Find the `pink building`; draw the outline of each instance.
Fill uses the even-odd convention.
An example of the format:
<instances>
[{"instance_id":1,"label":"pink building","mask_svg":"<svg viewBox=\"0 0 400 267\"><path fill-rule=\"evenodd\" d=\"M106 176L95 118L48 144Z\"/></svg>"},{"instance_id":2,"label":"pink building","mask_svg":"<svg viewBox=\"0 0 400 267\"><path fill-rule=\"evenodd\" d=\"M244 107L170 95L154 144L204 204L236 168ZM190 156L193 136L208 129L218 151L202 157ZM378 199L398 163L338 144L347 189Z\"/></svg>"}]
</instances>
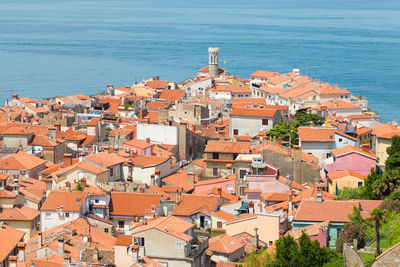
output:
<instances>
[{"instance_id":1,"label":"pink building","mask_svg":"<svg viewBox=\"0 0 400 267\"><path fill-rule=\"evenodd\" d=\"M153 155L153 150L154 144L152 144L151 145L149 137L145 140L140 140L136 139L130 140L124 143L123 146L123 147L127 153L136 155L140 155L144 156L149 155Z\"/></svg>"},{"instance_id":2,"label":"pink building","mask_svg":"<svg viewBox=\"0 0 400 267\"><path fill-rule=\"evenodd\" d=\"M230 193L235 190L235 178L234 174L229 176L215 179L204 180L199 182L195 184L194 189L194 194L198 194L204 191L210 190L214 188L220 188L224 191Z\"/></svg>"},{"instance_id":3,"label":"pink building","mask_svg":"<svg viewBox=\"0 0 400 267\"><path fill-rule=\"evenodd\" d=\"M326 247L329 245L328 241L329 225L330 225L329 221L325 221L323 222L314 224L304 227L290 230L287 234L287 235L291 235L297 242L300 237L303 231L304 231L309 235L311 240L318 240L319 243L321 247Z\"/></svg>"},{"instance_id":4,"label":"pink building","mask_svg":"<svg viewBox=\"0 0 400 267\"><path fill-rule=\"evenodd\" d=\"M351 145L348 145L331 151L332 156L323 162L323 167L327 173L332 173L347 170L351 170L367 176L370 172L371 168L375 168L376 164L376 155L368 150L368 147L359 148Z\"/></svg>"}]
</instances>

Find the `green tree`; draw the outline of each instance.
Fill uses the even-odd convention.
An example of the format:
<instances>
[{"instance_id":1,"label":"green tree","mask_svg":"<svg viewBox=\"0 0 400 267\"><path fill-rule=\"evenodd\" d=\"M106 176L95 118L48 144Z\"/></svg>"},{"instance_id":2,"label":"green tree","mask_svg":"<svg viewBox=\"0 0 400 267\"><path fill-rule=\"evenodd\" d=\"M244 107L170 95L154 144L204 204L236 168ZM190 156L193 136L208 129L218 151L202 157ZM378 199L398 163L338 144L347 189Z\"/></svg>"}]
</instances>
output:
<instances>
[{"instance_id":1,"label":"green tree","mask_svg":"<svg viewBox=\"0 0 400 267\"><path fill-rule=\"evenodd\" d=\"M391 170L385 171L380 179L374 182L373 187L372 194L372 198L375 199L383 199L388 196L399 188L400 184L400 169L393 169Z\"/></svg>"},{"instance_id":2,"label":"green tree","mask_svg":"<svg viewBox=\"0 0 400 267\"><path fill-rule=\"evenodd\" d=\"M311 125L320 126L324 124L325 120L325 119L316 114L313 114L309 113L305 110L297 110L295 115L295 119L299 127L300 126L307 126Z\"/></svg>"},{"instance_id":3,"label":"green tree","mask_svg":"<svg viewBox=\"0 0 400 267\"><path fill-rule=\"evenodd\" d=\"M267 136L273 137L275 136L276 138L281 137L283 142L287 142L291 141L291 144L298 144L298 142L297 137L298 139L296 123L285 121L280 121L268 132Z\"/></svg>"},{"instance_id":4,"label":"green tree","mask_svg":"<svg viewBox=\"0 0 400 267\"><path fill-rule=\"evenodd\" d=\"M363 193L364 198L369 199L375 199L373 194L374 186L377 181L381 180L381 175L376 172L372 167L370 173L364 180Z\"/></svg>"},{"instance_id":5,"label":"green tree","mask_svg":"<svg viewBox=\"0 0 400 267\"><path fill-rule=\"evenodd\" d=\"M392 137L391 142L391 146L387 147L386 151L388 155L388 156L385 163L386 170L392 170L399 169L400 167L400 136L396 135Z\"/></svg>"},{"instance_id":6,"label":"green tree","mask_svg":"<svg viewBox=\"0 0 400 267\"><path fill-rule=\"evenodd\" d=\"M82 191L86 188L79 182L78 181L75 187L75 190L78 191Z\"/></svg>"},{"instance_id":7,"label":"green tree","mask_svg":"<svg viewBox=\"0 0 400 267\"><path fill-rule=\"evenodd\" d=\"M375 223L376 245L376 254L379 255L380 255L381 252L380 247L380 234L379 230L380 226L380 223L383 219L385 215L384 211L383 210L379 208L376 208L372 210L370 219Z\"/></svg>"},{"instance_id":8,"label":"green tree","mask_svg":"<svg viewBox=\"0 0 400 267\"><path fill-rule=\"evenodd\" d=\"M364 198L363 189L362 187L354 188L350 188L346 187L341 190L339 190L338 197L335 199L340 200L345 200L358 199L362 199Z\"/></svg>"},{"instance_id":9,"label":"green tree","mask_svg":"<svg viewBox=\"0 0 400 267\"><path fill-rule=\"evenodd\" d=\"M245 258L245 262L247 267L254 267L265 266L272 263L273 261L272 257L267 251L265 248L262 248L257 251L258 250L254 250L251 252L246 254Z\"/></svg>"},{"instance_id":10,"label":"green tree","mask_svg":"<svg viewBox=\"0 0 400 267\"><path fill-rule=\"evenodd\" d=\"M297 242L296 242L292 236L288 235L287 235L280 238L276 241L276 257L275 255L276 263L280 266L287 266L289 267L294 266L298 266L298 262L299 250Z\"/></svg>"}]
</instances>

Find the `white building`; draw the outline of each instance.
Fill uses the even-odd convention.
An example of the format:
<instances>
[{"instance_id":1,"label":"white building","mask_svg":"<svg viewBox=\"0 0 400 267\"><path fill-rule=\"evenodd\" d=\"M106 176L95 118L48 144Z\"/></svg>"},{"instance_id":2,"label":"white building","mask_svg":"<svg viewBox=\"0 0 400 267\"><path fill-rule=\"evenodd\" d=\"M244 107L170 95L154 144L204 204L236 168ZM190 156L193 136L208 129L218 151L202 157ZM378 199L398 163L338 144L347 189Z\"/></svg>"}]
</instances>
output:
<instances>
[{"instance_id":1,"label":"white building","mask_svg":"<svg viewBox=\"0 0 400 267\"><path fill-rule=\"evenodd\" d=\"M41 223L40 226L42 232L79 218L83 218L85 214L89 211L89 203L86 192L76 191L51 191L46 199L46 200L40 210L40 219Z\"/></svg>"}]
</instances>

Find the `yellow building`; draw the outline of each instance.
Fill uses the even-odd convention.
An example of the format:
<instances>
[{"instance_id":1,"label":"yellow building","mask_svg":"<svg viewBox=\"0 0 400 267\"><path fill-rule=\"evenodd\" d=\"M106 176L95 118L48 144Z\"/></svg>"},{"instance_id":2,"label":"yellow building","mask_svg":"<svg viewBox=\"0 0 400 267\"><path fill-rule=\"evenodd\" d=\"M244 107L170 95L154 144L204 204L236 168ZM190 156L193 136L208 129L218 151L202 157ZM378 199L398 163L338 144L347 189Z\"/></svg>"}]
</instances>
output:
<instances>
[{"instance_id":1,"label":"yellow building","mask_svg":"<svg viewBox=\"0 0 400 267\"><path fill-rule=\"evenodd\" d=\"M378 164L380 165L384 165L388 155L387 155L386 151L387 147L391 146L391 138L395 135L399 135L400 137L400 129L397 127L393 125L388 123L389 124L384 124L377 127L372 131L372 150L377 156L379 160Z\"/></svg>"},{"instance_id":2,"label":"yellow building","mask_svg":"<svg viewBox=\"0 0 400 267\"><path fill-rule=\"evenodd\" d=\"M357 188L364 185L364 180L366 176L363 175L357 172L350 170L346 170L344 171L340 171L328 174L328 189L329 193L336 194L337 194L339 190L341 190L346 187L349 188Z\"/></svg>"},{"instance_id":3,"label":"yellow building","mask_svg":"<svg viewBox=\"0 0 400 267\"><path fill-rule=\"evenodd\" d=\"M227 213L221 210L219 210L219 211L211 213L211 227L212 231L225 231L225 222L234 218L234 215Z\"/></svg>"},{"instance_id":4,"label":"yellow building","mask_svg":"<svg viewBox=\"0 0 400 267\"><path fill-rule=\"evenodd\" d=\"M26 233L24 236L24 242L27 242L29 239L37 234L40 218L40 212L36 210L23 206L21 207L16 207L8 209L2 209L0 213L0 221L4 222L8 225L16 229L24 231Z\"/></svg>"}]
</instances>

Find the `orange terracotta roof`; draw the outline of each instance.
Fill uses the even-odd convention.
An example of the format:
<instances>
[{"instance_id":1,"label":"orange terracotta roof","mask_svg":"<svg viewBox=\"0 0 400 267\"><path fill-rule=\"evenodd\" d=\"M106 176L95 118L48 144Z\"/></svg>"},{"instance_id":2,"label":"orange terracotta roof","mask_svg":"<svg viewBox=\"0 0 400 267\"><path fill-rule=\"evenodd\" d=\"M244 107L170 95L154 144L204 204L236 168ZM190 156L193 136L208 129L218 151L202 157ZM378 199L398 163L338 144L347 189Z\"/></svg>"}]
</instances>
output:
<instances>
[{"instance_id":1,"label":"orange terracotta roof","mask_svg":"<svg viewBox=\"0 0 400 267\"><path fill-rule=\"evenodd\" d=\"M172 215L183 216L189 216L194 214L202 210L207 214L216 211L219 205L220 197L215 196L199 195L195 195L183 194L180 198L178 203L173 210Z\"/></svg>"},{"instance_id":2,"label":"orange terracotta roof","mask_svg":"<svg viewBox=\"0 0 400 267\"><path fill-rule=\"evenodd\" d=\"M128 246L132 244L132 240L133 240L132 236L128 235L118 235L117 239L116 240L115 245Z\"/></svg>"},{"instance_id":3,"label":"orange terracotta roof","mask_svg":"<svg viewBox=\"0 0 400 267\"><path fill-rule=\"evenodd\" d=\"M352 93L346 90L337 88L337 87L332 86L328 86L321 91L320 90L320 95L333 95L331 94L347 95L345 94L349 95Z\"/></svg>"},{"instance_id":4,"label":"orange terracotta roof","mask_svg":"<svg viewBox=\"0 0 400 267\"><path fill-rule=\"evenodd\" d=\"M227 223L237 222L238 221L251 218L256 218L257 216L257 214L253 213L245 213L228 220L227 219Z\"/></svg>"},{"instance_id":5,"label":"orange terracotta roof","mask_svg":"<svg viewBox=\"0 0 400 267\"><path fill-rule=\"evenodd\" d=\"M3 134L16 135L28 135L33 133L32 131L22 127L12 127L10 128L9 128L3 132Z\"/></svg>"},{"instance_id":6,"label":"orange terracotta roof","mask_svg":"<svg viewBox=\"0 0 400 267\"><path fill-rule=\"evenodd\" d=\"M4 157L0 159L0 163L1 169L6 170L30 170L35 168L48 162L44 160L33 155L27 153L23 151L20 151L15 154L11 154Z\"/></svg>"},{"instance_id":7,"label":"orange terracotta roof","mask_svg":"<svg viewBox=\"0 0 400 267\"><path fill-rule=\"evenodd\" d=\"M16 207L9 209L0 209L0 221L30 221L36 218L40 215L40 212L34 209L24 206L20 207Z\"/></svg>"},{"instance_id":8,"label":"orange terracotta roof","mask_svg":"<svg viewBox=\"0 0 400 267\"><path fill-rule=\"evenodd\" d=\"M153 81L146 81L145 86L146 86L156 89L166 89L168 85L169 82L164 80L155 80Z\"/></svg>"},{"instance_id":9,"label":"orange terracotta roof","mask_svg":"<svg viewBox=\"0 0 400 267\"><path fill-rule=\"evenodd\" d=\"M125 146L125 144L127 145L137 147L141 149L146 149L146 148L154 146L155 145L151 143L146 141L147 140L132 139L134 140L130 140L124 143Z\"/></svg>"},{"instance_id":10,"label":"orange terracotta roof","mask_svg":"<svg viewBox=\"0 0 400 267\"><path fill-rule=\"evenodd\" d=\"M211 252L215 252L225 254L230 254L234 253L240 249L243 249L243 253L244 251L244 245L240 241L235 238L231 236L226 234L222 234L215 237L210 238L209 241L209 245L207 251Z\"/></svg>"},{"instance_id":11,"label":"orange terracotta roof","mask_svg":"<svg viewBox=\"0 0 400 267\"><path fill-rule=\"evenodd\" d=\"M222 85L217 85L211 88L210 89L211 92L222 92L239 93L251 93L251 88L250 90L249 86L236 86L228 85L230 86Z\"/></svg>"},{"instance_id":12,"label":"orange terracotta roof","mask_svg":"<svg viewBox=\"0 0 400 267\"><path fill-rule=\"evenodd\" d=\"M358 200L350 200L346 201L336 200L326 200L321 203L318 203L314 200L302 200L298 208L294 217L294 221L307 221L320 222L324 221L339 222L349 222L348 214L351 214L353 211L353 206L360 207L360 205L364 216L368 216L368 212L372 210L371 208L379 206L383 201L374 201L374 205L362 205L362 202Z\"/></svg>"},{"instance_id":13,"label":"orange terracotta roof","mask_svg":"<svg viewBox=\"0 0 400 267\"><path fill-rule=\"evenodd\" d=\"M69 166L59 171L64 173L67 171L75 167L82 169L95 174L100 174L108 171L108 169L100 167L85 160L79 162L74 165Z\"/></svg>"},{"instance_id":14,"label":"orange terracotta roof","mask_svg":"<svg viewBox=\"0 0 400 267\"><path fill-rule=\"evenodd\" d=\"M195 186L203 185L207 185L212 184L224 182L235 180L235 176L234 174L229 176L218 178L214 178L200 181L195 184Z\"/></svg>"},{"instance_id":15,"label":"orange terracotta roof","mask_svg":"<svg viewBox=\"0 0 400 267\"><path fill-rule=\"evenodd\" d=\"M314 236L319 234L321 228L324 229L328 229L330 222L328 221L324 221L322 222L313 224L308 226L295 229L292 229L287 232L286 235L291 235L295 240L299 239L303 232L303 231L310 236Z\"/></svg>"},{"instance_id":16,"label":"orange terracotta roof","mask_svg":"<svg viewBox=\"0 0 400 267\"><path fill-rule=\"evenodd\" d=\"M400 129L397 127L389 123L388 124L384 124L377 127L372 131L372 134L375 135L380 138L385 138L389 137L390 138L394 135L400 135Z\"/></svg>"},{"instance_id":17,"label":"orange terracotta roof","mask_svg":"<svg viewBox=\"0 0 400 267\"><path fill-rule=\"evenodd\" d=\"M207 195L212 196L210 195L218 196L222 198L229 200L227 201L232 201L234 202L239 200L240 198L241 197L232 194L221 189L221 188L214 187L212 188L198 193L198 195Z\"/></svg>"},{"instance_id":18,"label":"orange terracotta roof","mask_svg":"<svg viewBox=\"0 0 400 267\"><path fill-rule=\"evenodd\" d=\"M37 146L52 147L58 146L57 145L57 143L51 140L46 136L39 135L35 135L31 143L31 145Z\"/></svg>"},{"instance_id":19,"label":"orange terracotta roof","mask_svg":"<svg viewBox=\"0 0 400 267\"><path fill-rule=\"evenodd\" d=\"M280 202L288 200L289 198L290 193L288 192L281 193L279 192L274 192L270 193L263 193L259 195L266 201L276 202Z\"/></svg>"},{"instance_id":20,"label":"orange terracotta roof","mask_svg":"<svg viewBox=\"0 0 400 267\"><path fill-rule=\"evenodd\" d=\"M171 200L175 201L176 199L176 197L175 196L164 191L159 187L155 185L148 185L148 187L145 191L145 193L161 194L160 195L162 196L162 200Z\"/></svg>"},{"instance_id":21,"label":"orange terracotta roof","mask_svg":"<svg viewBox=\"0 0 400 267\"><path fill-rule=\"evenodd\" d=\"M221 210L220 210L216 212L211 213L213 214L212 215L224 220L227 221L234 218L235 216L229 213L225 212Z\"/></svg>"},{"instance_id":22,"label":"orange terracotta roof","mask_svg":"<svg viewBox=\"0 0 400 267\"><path fill-rule=\"evenodd\" d=\"M294 77L298 76L297 74L293 73L286 73L278 75L269 78L268 80L268 84L276 85L282 83L291 81Z\"/></svg>"},{"instance_id":23,"label":"orange terracotta roof","mask_svg":"<svg viewBox=\"0 0 400 267\"><path fill-rule=\"evenodd\" d=\"M146 104L146 108L149 109L158 109L167 108L169 104L168 102L158 101L152 101L147 103Z\"/></svg>"},{"instance_id":24,"label":"orange terracotta roof","mask_svg":"<svg viewBox=\"0 0 400 267\"><path fill-rule=\"evenodd\" d=\"M20 242L23 237L25 234L25 232L14 228L4 224L0 229L0 262L4 262L8 256L17 246L18 242Z\"/></svg>"},{"instance_id":25,"label":"orange terracotta roof","mask_svg":"<svg viewBox=\"0 0 400 267\"><path fill-rule=\"evenodd\" d=\"M255 247L255 236L252 235L245 231L243 232L232 236L237 239L241 242L241 243L245 245L245 249L246 253L248 253L254 251ZM267 245L266 243L260 240L259 241L259 247L266 247Z\"/></svg>"},{"instance_id":26,"label":"orange terracotta roof","mask_svg":"<svg viewBox=\"0 0 400 267\"><path fill-rule=\"evenodd\" d=\"M119 156L114 153L100 152L86 157L85 160L88 160L96 163L106 167L110 167L125 162L125 158Z\"/></svg>"},{"instance_id":27,"label":"orange terracotta roof","mask_svg":"<svg viewBox=\"0 0 400 267\"><path fill-rule=\"evenodd\" d=\"M334 142L335 140L335 129L333 128L317 127L306 127L300 126L302 127L298 127L298 132L299 138L301 142Z\"/></svg>"},{"instance_id":28,"label":"orange terracotta roof","mask_svg":"<svg viewBox=\"0 0 400 267\"><path fill-rule=\"evenodd\" d=\"M193 239L193 237L185 233L190 229L194 227L193 224L182 219L174 216L168 216L166 217L156 217L137 224L133 223L131 225L131 234L139 233L151 229L157 229L157 230L173 236L188 242Z\"/></svg>"},{"instance_id":29,"label":"orange terracotta roof","mask_svg":"<svg viewBox=\"0 0 400 267\"><path fill-rule=\"evenodd\" d=\"M138 166L146 168L151 167L157 166L169 160L171 158L166 157L152 156L145 156L140 155L132 157L129 158L132 162L134 166Z\"/></svg>"},{"instance_id":30,"label":"orange terracotta roof","mask_svg":"<svg viewBox=\"0 0 400 267\"><path fill-rule=\"evenodd\" d=\"M332 110L343 109L361 109L359 105L354 104L344 101L337 99L333 99L333 100L326 102L320 105Z\"/></svg>"},{"instance_id":31,"label":"orange terracotta roof","mask_svg":"<svg viewBox=\"0 0 400 267\"><path fill-rule=\"evenodd\" d=\"M205 150L206 153L212 152L227 153L242 153L246 154L249 153L250 144L246 142L234 142L226 141L228 142L222 141L213 141L209 140L207 144Z\"/></svg>"},{"instance_id":32,"label":"orange terracotta roof","mask_svg":"<svg viewBox=\"0 0 400 267\"><path fill-rule=\"evenodd\" d=\"M194 189L194 184L190 183L188 180L188 174L186 170L183 170L181 169L176 172L170 175L163 178L162 179L163 182L172 185L177 186L181 186L186 192L190 191Z\"/></svg>"},{"instance_id":33,"label":"orange terracotta roof","mask_svg":"<svg viewBox=\"0 0 400 267\"><path fill-rule=\"evenodd\" d=\"M254 108L233 108L231 113L230 114L230 115L243 116L260 117L271 118L275 116L276 110L274 109Z\"/></svg>"},{"instance_id":34,"label":"orange terracotta roof","mask_svg":"<svg viewBox=\"0 0 400 267\"><path fill-rule=\"evenodd\" d=\"M153 214L158 208L161 199L161 195L157 194L136 193L124 192L112 192L111 194L110 211L110 215L115 216L144 216L149 214Z\"/></svg>"},{"instance_id":35,"label":"orange terracotta roof","mask_svg":"<svg viewBox=\"0 0 400 267\"><path fill-rule=\"evenodd\" d=\"M159 97L159 99L162 99L171 102L178 101L184 96L185 92L186 91L180 90L163 90Z\"/></svg>"},{"instance_id":36,"label":"orange terracotta roof","mask_svg":"<svg viewBox=\"0 0 400 267\"><path fill-rule=\"evenodd\" d=\"M343 170L345 171L340 171L332 173L328 173L328 178L332 180L337 179L348 176L353 176L358 178L362 180L364 180L364 179L366 176L352 170Z\"/></svg>"},{"instance_id":37,"label":"orange terracotta roof","mask_svg":"<svg viewBox=\"0 0 400 267\"><path fill-rule=\"evenodd\" d=\"M279 74L280 73L267 71L259 70L249 75L251 77L256 77L269 78Z\"/></svg>"},{"instance_id":38,"label":"orange terracotta roof","mask_svg":"<svg viewBox=\"0 0 400 267\"><path fill-rule=\"evenodd\" d=\"M350 145L346 145L346 146L336 149L332 150L331 153L337 157L338 156L354 152L360 153L366 155L370 157L376 158L376 155L373 153L369 151L366 151L361 148Z\"/></svg>"},{"instance_id":39,"label":"orange terracotta roof","mask_svg":"<svg viewBox=\"0 0 400 267\"><path fill-rule=\"evenodd\" d=\"M143 118L148 118L151 123L158 123L158 111L156 110L148 110L148 111L147 115Z\"/></svg>"},{"instance_id":40,"label":"orange terracotta roof","mask_svg":"<svg viewBox=\"0 0 400 267\"><path fill-rule=\"evenodd\" d=\"M85 202L88 194L87 192L75 191L68 192L62 191L51 191L47 197L40 210L43 211L55 211L62 206L62 211L69 211L74 212L79 211L82 209Z\"/></svg>"}]
</instances>

